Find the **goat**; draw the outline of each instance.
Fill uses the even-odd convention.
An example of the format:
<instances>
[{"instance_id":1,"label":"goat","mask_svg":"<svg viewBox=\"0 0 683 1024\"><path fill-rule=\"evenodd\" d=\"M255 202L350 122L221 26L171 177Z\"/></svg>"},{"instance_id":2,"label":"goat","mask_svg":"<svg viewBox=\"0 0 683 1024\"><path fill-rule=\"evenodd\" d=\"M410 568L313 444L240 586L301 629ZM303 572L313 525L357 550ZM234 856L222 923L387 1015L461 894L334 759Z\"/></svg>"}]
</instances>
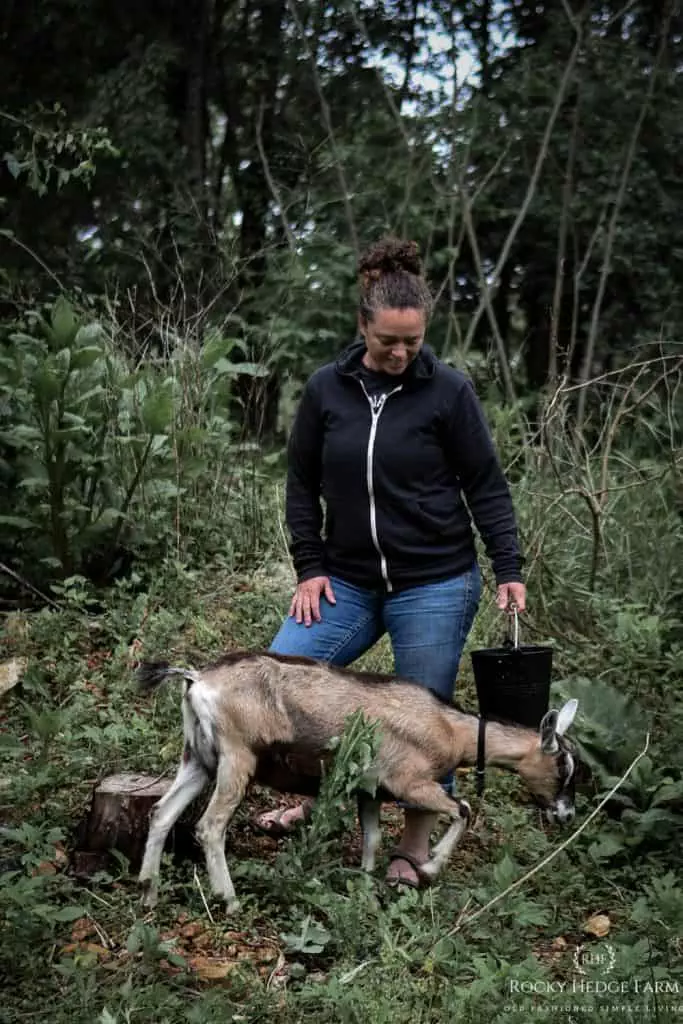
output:
<instances>
[{"instance_id":1,"label":"goat","mask_svg":"<svg viewBox=\"0 0 683 1024\"><path fill-rule=\"evenodd\" d=\"M277 778L277 752L289 751L324 759L330 740L341 735L347 717L358 709L379 725L379 745L373 770L380 790L373 796L359 793L359 813L363 836L361 868L371 873L381 838L379 820L382 795L449 817L451 824L419 871L425 880L435 880L466 830L471 812L466 801L449 797L437 780L458 766L476 764L480 720L418 684L395 677L343 669L302 657L237 651L198 671L143 661L136 672L141 689L151 689L173 674L185 679L182 703L184 746L181 764L172 786L154 808L139 877L148 907L155 905L162 853L170 828L211 779L215 782L213 794L197 828L213 893L224 898L229 913L239 906L225 857L225 832L251 781L266 781L280 789ZM579 702L570 699L560 710L548 710L538 731L492 721L487 723L485 762L516 771L551 820L565 823L573 818L575 763L564 735L574 718Z\"/></svg>"}]
</instances>

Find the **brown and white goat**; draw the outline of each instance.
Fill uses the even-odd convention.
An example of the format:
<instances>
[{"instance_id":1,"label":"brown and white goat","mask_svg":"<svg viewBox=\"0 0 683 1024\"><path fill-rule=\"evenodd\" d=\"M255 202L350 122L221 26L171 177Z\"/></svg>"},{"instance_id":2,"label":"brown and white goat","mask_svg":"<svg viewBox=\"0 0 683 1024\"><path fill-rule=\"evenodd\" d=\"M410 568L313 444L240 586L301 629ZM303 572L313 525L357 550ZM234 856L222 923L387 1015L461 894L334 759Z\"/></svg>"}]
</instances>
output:
<instances>
[{"instance_id":1,"label":"brown and white goat","mask_svg":"<svg viewBox=\"0 0 683 1024\"><path fill-rule=\"evenodd\" d=\"M466 829L471 812L466 801L449 797L437 780L456 767L476 764L479 719L438 698L428 689L393 676L364 673L302 658L265 653L235 652L198 672L158 663L142 663L136 672L141 687L150 689L171 675L181 675L185 681L182 703L184 742L183 759L171 788L154 808L139 879L146 886L146 904L155 903L162 851L170 828L211 779L215 790L196 830L204 851L212 891L225 899L229 911L238 906L225 855L225 831L252 780L269 782L281 790L276 774L265 767L276 752L288 751L325 759L332 739L341 735L347 717L358 709L379 725L379 747L374 770L379 788L376 799L364 794L358 801L363 835L362 869L372 872L381 836L379 822L381 795L449 816L451 824L419 871L427 880L437 877ZM574 760L564 736L576 713L577 701L569 700L560 711L548 711L538 731L491 721L486 726L485 763L516 771L551 820L567 823L574 815Z\"/></svg>"}]
</instances>

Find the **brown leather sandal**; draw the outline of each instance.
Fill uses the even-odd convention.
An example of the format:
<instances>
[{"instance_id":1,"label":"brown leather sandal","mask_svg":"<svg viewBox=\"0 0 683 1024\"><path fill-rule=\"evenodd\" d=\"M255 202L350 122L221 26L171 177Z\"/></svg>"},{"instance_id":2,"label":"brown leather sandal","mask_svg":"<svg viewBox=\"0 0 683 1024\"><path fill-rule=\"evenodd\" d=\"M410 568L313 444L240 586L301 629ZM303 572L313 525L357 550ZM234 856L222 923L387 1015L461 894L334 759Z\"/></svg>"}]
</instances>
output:
<instances>
[{"instance_id":1,"label":"brown leather sandal","mask_svg":"<svg viewBox=\"0 0 683 1024\"><path fill-rule=\"evenodd\" d=\"M398 848L393 848L389 854L389 864L397 860L402 860L409 864L415 871L418 877L417 883L411 879L403 878L399 877L386 879L386 885L392 888L397 888L402 885L410 888L419 889L429 884L429 879L422 875L422 867L424 862L419 862L411 855Z\"/></svg>"}]
</instances>

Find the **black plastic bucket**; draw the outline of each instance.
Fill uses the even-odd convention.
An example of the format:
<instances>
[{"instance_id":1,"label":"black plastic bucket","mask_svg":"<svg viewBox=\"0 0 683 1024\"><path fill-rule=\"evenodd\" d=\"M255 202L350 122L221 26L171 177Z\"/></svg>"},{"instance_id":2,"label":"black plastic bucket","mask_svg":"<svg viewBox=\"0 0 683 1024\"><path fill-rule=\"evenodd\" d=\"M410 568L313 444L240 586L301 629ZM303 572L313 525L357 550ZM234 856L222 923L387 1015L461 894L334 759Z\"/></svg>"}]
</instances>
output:
<instances>
[{"instance_id":1,"label":"black plastic bucket","mask_svg":"<svg viewBox=\"0 0 683 1024\"><path fill-rule=\"evenodd\" d=\"M543 717L549 708L553 650L550 646L520 645L517 612L514 610L514 639L510 636L501 647L472 651L471 656L480 715L484 719L502 719L531 728L538 728Z\"/></svg>"}]
</instances>

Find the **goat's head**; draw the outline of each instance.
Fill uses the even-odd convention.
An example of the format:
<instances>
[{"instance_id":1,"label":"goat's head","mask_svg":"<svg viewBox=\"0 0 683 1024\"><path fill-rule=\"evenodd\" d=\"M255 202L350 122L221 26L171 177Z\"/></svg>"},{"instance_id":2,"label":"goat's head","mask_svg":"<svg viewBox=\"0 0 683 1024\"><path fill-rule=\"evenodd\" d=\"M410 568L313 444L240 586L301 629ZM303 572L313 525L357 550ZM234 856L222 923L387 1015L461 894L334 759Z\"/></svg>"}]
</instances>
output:
<instances>
[{"instance_id":1,"label":"goat's head","mask_svg":"<svg viewBox=\"0 0 683 1024\"><path fill-rule=\"evenodd\" d=\"M576 763L572 748L565 737L565 733L574 720L579 702L571 698L560 710L552 709L547 712L541 722L539 729L540 739L522 759L517 770L537 802L544 809L547 821L568 824L574 817Z\"/></svg>"}]
</instances>

